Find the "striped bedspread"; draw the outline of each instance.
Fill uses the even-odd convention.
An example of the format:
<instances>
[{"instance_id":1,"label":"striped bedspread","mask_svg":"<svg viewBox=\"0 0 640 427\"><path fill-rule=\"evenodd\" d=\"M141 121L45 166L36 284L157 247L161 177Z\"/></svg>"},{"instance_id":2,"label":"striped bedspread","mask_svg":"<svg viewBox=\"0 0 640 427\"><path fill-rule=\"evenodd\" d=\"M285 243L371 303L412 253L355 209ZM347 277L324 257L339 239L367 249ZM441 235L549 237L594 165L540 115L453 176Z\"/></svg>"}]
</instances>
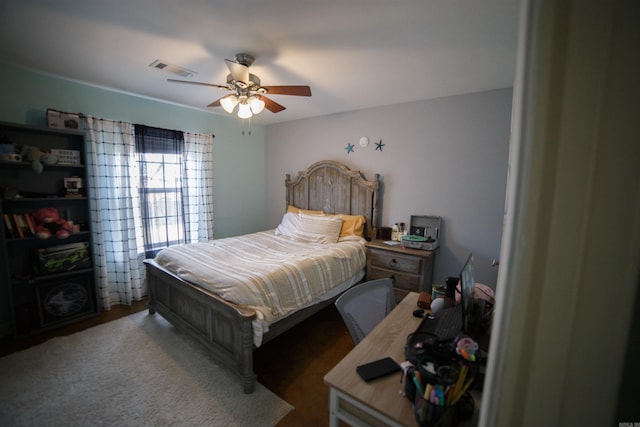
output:
<instances>
[{"instance_id":1,"label":"striped bedspread","mask_svg":"<svg viewBox=\"0 0 640 427\"><path fill-rule=\"evenodd\" d=\"M267 332L269 325L296 311L308 306L338 285L360 274L365 266L365 257L364 239L330 244L313 244L297 242L287 237L277 235L271 230L246 235L171 247L161 251L154 259L157 263L185 280L200 286L220 296L228 301L255 309L257 313L253 323L255 346L261 345L263 333Z\"/></svg>"}]
</instances>

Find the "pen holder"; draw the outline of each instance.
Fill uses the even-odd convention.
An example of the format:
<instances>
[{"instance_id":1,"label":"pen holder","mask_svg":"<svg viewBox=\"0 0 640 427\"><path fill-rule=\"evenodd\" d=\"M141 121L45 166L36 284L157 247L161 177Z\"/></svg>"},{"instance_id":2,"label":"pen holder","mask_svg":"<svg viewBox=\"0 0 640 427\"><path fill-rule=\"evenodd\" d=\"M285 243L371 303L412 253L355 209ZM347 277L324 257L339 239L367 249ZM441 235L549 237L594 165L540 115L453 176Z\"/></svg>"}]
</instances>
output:
<instances>
[{"instance_id":1,"label":"pen holder","mask_svg":"<svg viewBox=\"0 0 640 427\"><path fill-rule=\"evenodd\" d=\"M415 419L420 427L452 427L456 426L461 422L469 418L473 415L474 407L474 401L472 396L467 391L454 406L443 406L431 403L418 393L414 394L414 413Z\"/></svg>"}]
</instances>

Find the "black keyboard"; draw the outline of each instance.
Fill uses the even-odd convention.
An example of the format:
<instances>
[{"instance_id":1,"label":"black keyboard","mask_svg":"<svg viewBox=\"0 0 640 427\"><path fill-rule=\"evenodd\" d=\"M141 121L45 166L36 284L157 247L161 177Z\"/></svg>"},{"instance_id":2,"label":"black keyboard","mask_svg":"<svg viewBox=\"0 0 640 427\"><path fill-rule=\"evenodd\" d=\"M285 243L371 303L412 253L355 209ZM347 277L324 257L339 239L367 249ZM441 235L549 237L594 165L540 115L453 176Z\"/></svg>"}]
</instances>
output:
<instances>
[{"instance_id":1,"label":"black keyboard","mask_svg":"<svg viewBox=\"0 0 640 427\"><path fill-rule=\"evenodd\" d=\"M432 318L426 317L421 323L416 332L428 333L437 336L439 340L444 340L451 339L459 335L463 329L463 323L461 305L457 305L453 307L445 309L439 312Z\"/></svg>"}]
</instances>

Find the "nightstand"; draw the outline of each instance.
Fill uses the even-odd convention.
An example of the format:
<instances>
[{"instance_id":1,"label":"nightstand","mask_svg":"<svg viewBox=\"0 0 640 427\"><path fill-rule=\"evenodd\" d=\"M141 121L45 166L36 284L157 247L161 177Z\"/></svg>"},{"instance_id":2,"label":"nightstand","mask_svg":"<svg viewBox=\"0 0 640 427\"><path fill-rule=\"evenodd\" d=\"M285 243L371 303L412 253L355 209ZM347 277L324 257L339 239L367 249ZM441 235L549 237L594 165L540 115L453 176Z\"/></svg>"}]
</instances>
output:
<instances>
[{"instance_id":1,"label":"nightstand","mask_svg":"<svg viewBox=\"0 0 640 427\"><path fill-rule=\"evenodd\" d=\"M391 278L393 282L395 298L398 303L410 292L419 292L424 291L431 292L433 277L434 262L436 251L430 251L404 248L400 245L392 246L386 244L381 240L374 240L366 244L367 252L367 273L366 280L371 280L383 278Z\"/></svg>"}]
</instances>

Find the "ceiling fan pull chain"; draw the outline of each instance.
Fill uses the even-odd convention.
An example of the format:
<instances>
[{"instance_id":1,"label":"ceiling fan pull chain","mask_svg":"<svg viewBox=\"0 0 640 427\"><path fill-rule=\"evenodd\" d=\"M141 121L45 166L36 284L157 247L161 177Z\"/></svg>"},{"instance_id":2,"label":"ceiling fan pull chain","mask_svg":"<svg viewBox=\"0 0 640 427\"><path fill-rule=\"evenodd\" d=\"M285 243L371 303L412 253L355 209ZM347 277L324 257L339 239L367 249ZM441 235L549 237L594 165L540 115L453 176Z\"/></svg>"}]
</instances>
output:
<instances>
[{"instance_id":1,"label":"ceiling fan pull chain","mask_svg":"<svg viewBox=\"0 0 640 427\"><path fill-rule=\"evenodd\" d=\"M250 136L251 136L251 118L247 118L249 119L244 119L242 120L243 124L243 128L247 121L248 122L248 126L247 135ZM244 127L241 133L243 135L245 135L245 132Z\"/></svg>"}]
</instances>

